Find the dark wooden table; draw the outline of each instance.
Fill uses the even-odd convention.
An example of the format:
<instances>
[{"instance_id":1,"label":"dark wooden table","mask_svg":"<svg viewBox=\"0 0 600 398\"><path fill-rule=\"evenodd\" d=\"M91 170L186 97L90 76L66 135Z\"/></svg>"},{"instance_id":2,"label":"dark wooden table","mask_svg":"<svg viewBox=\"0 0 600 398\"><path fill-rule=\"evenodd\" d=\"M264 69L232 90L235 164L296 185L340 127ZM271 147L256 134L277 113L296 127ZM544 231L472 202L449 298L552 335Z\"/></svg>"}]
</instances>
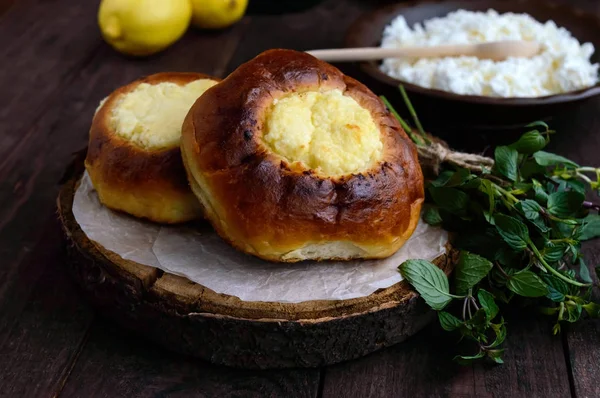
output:
<instances>
[{"instance_id":1,"label":"dark wooden table","mask_svg":"<svg viewBox=\"0 0 600 398\"><path fill-rule=\"evenodd\" d=\"M506 346L505 366L481 365L462 367L452 364L454 337L444 335L435 324L407 342L354 361L320 369L269 371L247 371L228 369L170 353L124 331L97 316L65 274L65 249L54 208L60 179L74 152L85 147L90 119L99 101L114 89L143 75L160 71L195 71L222 76L263 50L275 47L303 49L341 46L345 30L358 15L382 2L350 0L329 0L302 13L282 15L251 15L229 30L212 33L191 31L168 51L147 59L129 59L119 55L101 40L96 23L97 0L0 0L0 212L0 395L14 397L78 397L197 396L218 397L241 396L328 397L456 397L600 397L600 321L589 321L567 328L561 336L553 337L548 319L520 315L518 310L508 316L510 336ZM571 114L556 117L552 124L560 131L552 144L554 150L584 164L600 165L600 101L590 101ZM505 140L502 134L477 135L466 133L448 137L453 146L479 150ZM600 243L585 245L589 265L600 263ZM578 6L600 13L598 1L577 0ZM344 69L364 81L364 77L351 65Z\"/></svg>"}]
</instances>

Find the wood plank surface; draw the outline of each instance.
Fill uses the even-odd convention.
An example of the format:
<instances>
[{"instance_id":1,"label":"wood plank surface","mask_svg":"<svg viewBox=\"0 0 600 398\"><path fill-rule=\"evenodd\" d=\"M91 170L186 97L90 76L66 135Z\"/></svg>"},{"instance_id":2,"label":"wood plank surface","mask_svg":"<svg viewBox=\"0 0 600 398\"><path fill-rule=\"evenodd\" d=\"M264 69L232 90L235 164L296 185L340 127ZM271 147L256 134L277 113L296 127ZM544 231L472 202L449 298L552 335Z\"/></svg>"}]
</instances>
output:
<instances>
[{"instance_id":1,"label":"wood plank surface","mask_svg":"<svg viewBox=\"0 0 600 398\"><path fill-rule=\"evenodd\" d=\"M80 397L84 391L87 397L183 397L187 396L208 397L316 397L318 388L319 376L319 369L256 371L238 370L216 366L194 359L187 358L154 346L149 342L131 335L103 320L95 322L86 345L80 355L60 396L65 398Z\"/></svg>"},{"instance_id":2,"label":"wood plank surface","mask_svg":"<svg viewBox=\"0 0 600 398\"><path fill-rule=\"evenodd\" d=\"M13 397L45 397L54 396L61 387L83 343L83 338L91 322L93 315L91 308L84 302L68 278L64 264L65 256L60 223L55 217L51 217L43 231L46 238L33 248L23 262L22 268L43 267L41 277L34 283L33 292L28 298L23 309L16 314L9 330L0 334L3 340L0 344L0 396Z\"/></svg>"},{"instance_id":3,"label":"wood plank surface","mask_svg":"<svg viewBox=\"0 0 600 398\"><path fill-rule=\"evenodd\" d=\"M195 71L222 76L247 22L244 21L226 32L210 33L189 32L184 39L167 51L144 61L129 59L118 54L104 44L99 45L87 63L76 70L31 128L37 139L19 145L17 154L3 164L4 184L14 184L10 192L21 197L18 210L5 224L2 232L6 233L6 250L23 236L15 235L10 242L10 235L19 231L18 221L25 235L39 223L37 216L52 213L58 180L71 153L86 145L89 124L94 110L101 99L114 89L144 75L161 71ZM55 283L50 291L44 282L46 274L57 276L64 275L64 270L58 268L63 254L40 250L37 257L47 261L23 261L19 256L12 263L19 275L30 262L47 268L47 273L23 273L32 280L21 280L15 288L33 286L37 275L40 281L29 298L23 293L22 301L28 303L23 309L8 299L1 302L12 309L11 318L2 323L5 330L0 336L5 341L1 346L0 372L6 375L1 395L12 396L48 396L61 389L84 340L92 312L80 301L72 284L62 279L48 278ZM248 391L255 390L254 396L279 396L284 392L315 396L319 378L319 371L283 372L258 375L242 373L234 378L227 369L211 373L205 364L198 367L194 361L183 367L177 357L172 357L172 372L183 377L178 384L172 383L168 386L172 393L179 389L197 392L207 388L211 391ZM134 378L139 384L130 384L131 390L123 395L116 389L112 394L103 389L120 387L115 381L121 374L106 372L107 376L95 391L87 388L86 374L96 374L97 368L81 367L82 378L74 377L74 396L81 396L82 391L89 391L90 395L119 396L131 396L137 392L144 396L152 393L147 378ZM153 378L164 367L161 353L146 364L155 371L136 374ZM47 298L45 317L39 317L38 296ZM84 357L94 353L94 338L105 333L93 333L90 348L83 352ZM192 374L209 375L204 379L198 379L198 386L189 385ZM72 324L66 324L56 314L78 314L69 318ZM25 182L21 182L13 170L30 178ZM61 248L60 242L44 240L55 248ZM114 368L112 360L108 357L104 363L107 368ZM137 345L141 352L146 352L146 342ZM141 371L137 365L129 369L135 373ZM14 274L9 274L8 281L14 281ZM35 188L16 192L26 186ZM60 232L52 231L53 236L60 237ZM86 382L83 387L75 384L82 381ZM69 327L66 332L60 326ZM64 333L58 337L55 331ZM37 162L29 161L34 156Z\"/></svg>"},{"instance_id":4,"label":"wood plank surface","mask_svg":"<svg viewBox=\"0 0 600 398\"><path fill-rule=\"evenodd\" d=\"M506 345L505 365L478 364L471 366L461 366L452 362L452 358L457 352L456 337L442 331L438 324L433 324L426 330L405 343L354 361L330 367L325 371L323 385L323 398L342 396L347 397L386 397L390 396L439 397L567 397L571 395L561 339L550 335L550 324L538 319L521 319L517 316L508 318L509 339Z\"/></svg>"},{"instance_id":5,"label":"wood plank surface","mask_svg":"<svg viewBox=\"0 0 600 398\"><path fill-rule=\"evenodd\" d=\"M0 56L3 60L0 77L4 95L0 99L0 222L0 351L0 386L0 396L49 396L56 391L66 371L70 366L91 318L91 310L83 305L57 265L64 249L54 210L54 193L51 188L59 179L45 173L45 150L51 146L60 146L60 141L48 141L50 126L41 132L35 122L42 116L41 112L55 102L59 88L69 77L94 51L99 39L83 16L94 14L97 4L93 2L23 0L11 8L0 20ZM60 138L68 142L70 135L66 130Z\"/></svg>"},{"instance_id":6,"label":"wood plank surface","mask_svg":"<svg viewBox=\"0 0 600 398\"><path fill-rule=\"evenodd\" d=\"M600 397L600 384L597 379L600 374L600 319L588 320L566 328L567 332L564 334L566 353L572 373L571 377L573 393L575 397ZM566 154L575 161L582 165L591 165L598 166L600 162L600 100L596 100L581 107L568 118L557 123L558 133L553 139L552 146L553 150L562 154ZM600 265L600 242L596 240L584 243L583 250L592 277L597 281L593 268ZM600 304L600 289L596 288L594 294L596 302ZM588 199L598 202L598 197L590 194Z\"/></svg>"},{"instance_id":7,"label":"wood plank surface","mask_svg":"<svg viewBox=\"0 0 600 398\"><path fill-rule=\"evenodd\" d=\"M43 222L54 214L53 197L56 193L47 187L55 184L57 179L44 174L47 167L45 153L48 147L61 147L60 138L68 143L71 138L68 130L60 137L49 138L50 124L42 131L36 122L41 116L43 110L57 103L56 95L61 92L59 88L78 67L91 55L99 41L97 34L86 20L93 17L97 4L94 0L85 2L66 0L51 2L39 0L24 0L13 7L2 17L0 25L0 57L3 61L0 76L3 94L0 98L0 191L0 256L4 265L0 268L0 336L4 336L18 312L25 304L32 288L44 269L45 263L22 262L43 236ZM44 182L41 187L36 184L40 181ZM56 176L62 171L54 171Z\"/></svg>"}]
</instances>

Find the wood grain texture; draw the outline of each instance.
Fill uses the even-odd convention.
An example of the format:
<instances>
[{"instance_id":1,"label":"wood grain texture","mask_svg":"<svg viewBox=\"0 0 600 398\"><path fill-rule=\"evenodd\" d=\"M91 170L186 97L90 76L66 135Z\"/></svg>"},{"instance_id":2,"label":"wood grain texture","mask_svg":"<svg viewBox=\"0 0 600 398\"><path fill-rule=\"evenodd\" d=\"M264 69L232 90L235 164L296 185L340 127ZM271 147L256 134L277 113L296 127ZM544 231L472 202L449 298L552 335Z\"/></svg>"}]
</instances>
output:
<instances>
[{"instance_id":1,"label":"wood grain texture","mask_svg":"<svg viewBox=\"0 0 600 398\"><path fill-rule=\"evenodd\" d=\"M501 366L482 364L462 367L452 362L452 357L457 353L456 336L442 331L438 324L433 325L406 343L355 361L331 367L326 370L324 378L323 398L334 397L341 391L345 397L386 397L390 396L443 397L568 397L570 393L561 340L550 335L550 324L536 319L520 319L516 315L508 319L510 339L506 344L505 364Z\"/></svg>"},{"instance_id":2,"label":"wood grain texture","mask_svg":"<svg viewBox=\"0 0 600 398\"><path fill-rule=\"evenodd\" d=\"M365 10L377 4L372 2L353 0L327 0L313 8L297 13L274 16L252 16L251 25L243 36L238 49L235 53L228 68L229 73L242 63L247 61L266 50L276 48L285 48L299 50L305 50L323 48L334 48L343 46L343 37L350 24ZM345 72L347 65L337 65Z\"/></svg>"},{"instance_id":3,"label":"wood grain texture","mask_svg":"<svg viewBox=\"0 0 600 398\"><path fill-rule=\"evenodd\" d=\"M573 391L577 397L585 398L600 397L600 385L599 381L600 369L600 319L589 320L570 326L564 337L566 340L567 357L570 363L572 373ZM600 262L600 251L596 243L584 245L584 253L588 265L597 266ZM600 289L596 288L594 296L596 302L600 304ZM595 274L590 266L591 275ZM598 282L598 279L594 277L594 281Z\"/></svg>"},{"instance_id":4,"label":"wood grain texture","mask_svg":"<svg viewBox=\"0 0 600 398\"><path fill-rule=\"evenodd\" d=\"M44 270L37 282L32 281L32 295L23 301L23 308L15 314L14 322L2 324L0 347L1 356L0 365L0 396L13 397L41 397L54 395L60 388L83 342L83 337L93 317L92 309L83 301L69 279L63 266L65 259L65 249L61 241L61 233L59 221L52 216L43 230L44 239L30 251L20 266L24 269L40 268Z\"/></svg>"},{"instance_id":5,"label":"wood grain texture","mask_svg":"<svg viewBox=\"0 0 600 398\"><path fill-rule=\"evenodd\" d=\"M1 0L0 3L0 17L4 14L15 4L16 0Z\"/></svg>"},{"instance_id":6,"label":"wood grain texture","mask_svg":"<svg viewBox=\"0 0 600 398\"><path fill-rule=\"evenodd\" d=\"M86 397L214 397L317 397L319 370L265 371L251 371L237 370L211 365L204 362L168 352L154 346L147 341L130 335L122 330L102 320L98 320L93 326L88 340L60 396L65 398L81 397L84 392Z\"/></svg>"},{"instance_id":7,"label":"wood grain texture","mask_svg":"<svg viewBox=\"0 0 600 398\"><path fill-rule=\"evenodd\" d=\"M209 73L223 73L239 37L238 31L244 24L225 33L206 34L198 41L198 32L191 32L175 46L160 55L141 61L118 55L100 40L95 21L98 1L73 2L68 0L46 1L25 0L2 17L0 28L3 59L12 59L11 63L3 63L0 81L5 88L0 111L0 241L0 345L3 394L28 396L49 395L59 388L85 335L92 311L83 305L70 281L59 279L54 287L42 282L53 279L60 262L58 249L64 249L62 243L48 237L58 238L62 233L42 228L46 220L55 220L55 201L59 180L72 153L86 144L90 120L99 101L113 89L142 75L164 70L203 70ZM61 314L77 314L69 324Z\"/></svg>"},{"instance_id":8,"label":"wood grain texture","mask_svg":"<svg viewBox=\"0 0 600 398\"><path fill-rule=\"evenodd\" d=\"M0 51L3 61L0 78L4 94L0 100L0 237L0 338L2 395L15 396L49 395L56 391L78 348L87 327L91 309L82 306L68 281L56 266L61 263L63 248L57 234L51 186L56 182L51 175L43 176L47 158L42 154L49 147L47 135L52 125L40 132L35 122L53 101L49 100L77 65L82 65L93 50L95 39L86 28L88 24L83 16L94 12L95 2L24 0L10 9L0 20ZM38 191L35 183L41 174L45 192ZM65 131L62 139L68 142L69 132Z\"/></svg>"},{"instance_id":9,"label":"wood grain texture","mask_svg":"<svg viewBox=\"0 0 600 398\"><path fill-rule=\"evenodd\" d=\"M81 2L62 0L52 3L39 0L24 0L10 9L0 20L0 57L4 60L0 75L0 79L4 92L0 100L0 212L0 256L3 261L0 274L0 342L26 301L28 295L43 271L45 264L41 262L35 264L23 262L38 241L43 238L42 223L53 215L52 197L54 193L49 187L56 182L43 175L48 158L44 156L45 149L57 143L48 144L48 134L52 127L51 123L41 130L35 122L41 115L41 111L55 102L48 99L56 94L56 90L76 67L83 64L97 42L85 19L86 15L92 16L97 5L95 1ZM36 180L41 177L45 185L42 195L36 188ZM69 136L66 130L62 139L68 142ZM55 169L55 173L59 173L62 165ZM54 14L57 18L47 18ZM45 194L46 203L42 198Z\"/></svg>"},{"instance_id":10,"label":"wood grain texture","mask_svg":"<svg viewBox=\"0 0 600 398\"><path fill-rule=\"evenodd\" d=\"M0 26L0 58L4 60L0 80L4 93L0 100L0 129L3 133L0 139L1 170L12 157L18 154L20 146L32 139L33 131L26 136L24 129L31 126L42 110L51 106L50 96L57 94L59 89L72 74L84 64L94 48L100 44L101 40L95 21L95 15L99 1L58 0L50 2L41 0L31 1L26 0L10 9L3 17Z\"/></svg>"},{"instance_id":11,"label":"wood grain texture","mask_svg":"<svg viewBox=\"0 0 600 398\"><path fill-rule=\"evenodd\" d=\"M600 384L597 379L600 374L600 319L588 320L567 327L564 335L566 355L570 365L572 386L572 391L576 397L600 397ZM566 154L575 161L582 165L589 165L598 166L600 162L600 136L598 132L600 128L600 99L580 108L567 120L560 120L555 124L558 132L553 138L551 145L552 150L562 154ZM600 265L600 240L583 243L583 252L592 277L597 281L593 268ZM596 302L600 304L600 289L594 288L594 297ZM598 196L590 194L588 199L598 203Z\"/></svg>"}]
</instances>

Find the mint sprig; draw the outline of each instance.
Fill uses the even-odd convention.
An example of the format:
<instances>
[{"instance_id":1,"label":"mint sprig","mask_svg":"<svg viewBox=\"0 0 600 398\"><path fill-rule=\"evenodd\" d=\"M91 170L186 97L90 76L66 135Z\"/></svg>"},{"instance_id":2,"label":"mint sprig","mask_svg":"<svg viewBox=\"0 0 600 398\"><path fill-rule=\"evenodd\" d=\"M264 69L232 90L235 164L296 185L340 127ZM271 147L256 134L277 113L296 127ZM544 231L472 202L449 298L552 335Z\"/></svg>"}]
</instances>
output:
<instances>
[{"instance_id":1,"label":"mint sprig","mask_svg":"<svg viewBox=\"0 0 600 398\"><path fill-rule=\"evenodd\" d=\"M493 160L476 155L454 153L443 162L434 163L437 178L427 182L427 192L423 218L428 224L442 227L453 233L453 246L461 252L451 280L432 263L422 260L409 260L398 266L402 275L438 314L440 324L444 330L459 334L477 344L478 352L454 357L457 362L465 364L486 358L502 364L502 345L507 336L506 324L500 313L502 308L518 300L535 305L539 311L557 320L552 330L556 335L564 322L575 322L586 316L600 318L600 304L591 301L592 277L581 253L581 242L600 236L600 205L585 200L586 190L600 192L600 168L584 167L562 156L543 151L553 132L545 122L535 122L525 127L531 129L513 144L496 148ZM399 119L416 145L421 159L430 164L440 144L425 133L405 91L400 89L416 128L412 130L393 108L391 113ZM600 267L595 267L596 274L600 280Z\"/></svg>"}]
</instances>

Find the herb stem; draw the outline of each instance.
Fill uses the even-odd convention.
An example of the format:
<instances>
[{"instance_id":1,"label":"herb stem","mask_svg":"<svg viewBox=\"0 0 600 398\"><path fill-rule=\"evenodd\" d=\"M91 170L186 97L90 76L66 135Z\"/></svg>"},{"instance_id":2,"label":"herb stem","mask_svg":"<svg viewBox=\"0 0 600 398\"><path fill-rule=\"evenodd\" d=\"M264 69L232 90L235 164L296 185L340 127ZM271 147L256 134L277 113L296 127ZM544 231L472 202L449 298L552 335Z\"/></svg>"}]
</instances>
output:
<instances>
[{"instance_id":1,"label":"herb stem","mask_svg":"<svg viewBox=\"0 0 600 398\"><path fill-rule=\"evenodd\" d=\"M581 179L585 181L589 184L591 185L593 182L590 178L583 174L576 171L576 176Z\"/></svg>"},{"instance_id":2,"label":"herb stem","mask_svg":"<svg viewBox=\"0 0 600 398\"><path fill-rule=\"evenodd\" d=\"M503 275L504 276L508 279L510 279L510 277L503 269L497 261L494 264Z\"/></svg>"},{"instance_id":3,"label":"herb stem","mask_svg":"<svg viewBox=\"0 0 600 398\"><path fill-rule=\"evenodd\" d=\"M589 201L584 201L582 205L582 207L600 212L600 205Z\"/></svg>"},{"instance_id":4,"label":"herb stem","mask_svg":"<svg viewBox=\"0 0 600 398\"><path fill-rule=\"evenodd\" d=\"M559 308L560 306L558 317L558 321L559 321L563 320L563 316L565 308L565 306L563 302L561 302Z\"/></svg>"},{"instance_id":5,"label":"herb stem","mask_svg":"<svg viewBox=\"0 0 600 398\"><path fill-rule=\"evenodd\" d=\"M592 167L581 167L575 169L577 173L582 172L584 172L597 173L599 169Z\"/></svg>"},{"instance_id":6,"label":"herb stem","mask_svg":"<svg viewBox=\"0 0 600 398\"><path fill-rule=\"evenodd\" d=\"M463 320L466 320L466 313L468 298L465 298L463 304L462 314Z\"/></svg>"},{"instance_id":7,"label":"herb stem","mask_svg":"<svg viewBox=\"0 0 600 398\"><path fill-rule=\"evenodd\" d=\"M510 199L513 204L515 204L519 202L519 198L518 200L514 195L498 185L494 183L494 187L503 195L507 198Z\"/></svg>"},{"instance_id":8,"label":"herb stem","mask_svg":"<svg viewBox=\"0 0 600 398\"><path fill-rule=\"evenodd\" d=\"M475 308L476 311L479 310L479 306L478 306L474 297L470 296L471 303L472 303Z\"/></svg>"},{"instance_id":9,"label":"herb stem","mask_svg":"<svg viewBox=\"0 0 600 398\"><path fill-rule=\"evenodd\" d=\"M421 136L425 141L426 144L429 145L432 143L427 139L426 134L423 128L414 108L406 92L405 88L401 85L398 86L404 101L415 124Z\"/></svg>"},{"instance_id":10,"label":"herb stem","mask_svg":"<svg viewBox=\"0 0 600 398\"><path fill-rule=\"evenodd\" d=\"M582 287L586 287L591 285L589 284L584 284L567 277L556 270L547 263L533 242L529 240L528 244L540 262L549 272L553 274L560 279L566 282L575 286Z\"/></svg>"},{"instance_id":11,"label":"herb stem","mask_svg":"<svg viewBox=\"0 0 600 398\"><path fill-rule=\"evenodd\" d=\"M380 96L380 97L388 109L392 114L398 121L414 143L418 146L423 146L427 143L418 135L413 133L412 129L404 119L399 115L395 109L387 99L384 95Z\"/></svg>"}]
</instances>

